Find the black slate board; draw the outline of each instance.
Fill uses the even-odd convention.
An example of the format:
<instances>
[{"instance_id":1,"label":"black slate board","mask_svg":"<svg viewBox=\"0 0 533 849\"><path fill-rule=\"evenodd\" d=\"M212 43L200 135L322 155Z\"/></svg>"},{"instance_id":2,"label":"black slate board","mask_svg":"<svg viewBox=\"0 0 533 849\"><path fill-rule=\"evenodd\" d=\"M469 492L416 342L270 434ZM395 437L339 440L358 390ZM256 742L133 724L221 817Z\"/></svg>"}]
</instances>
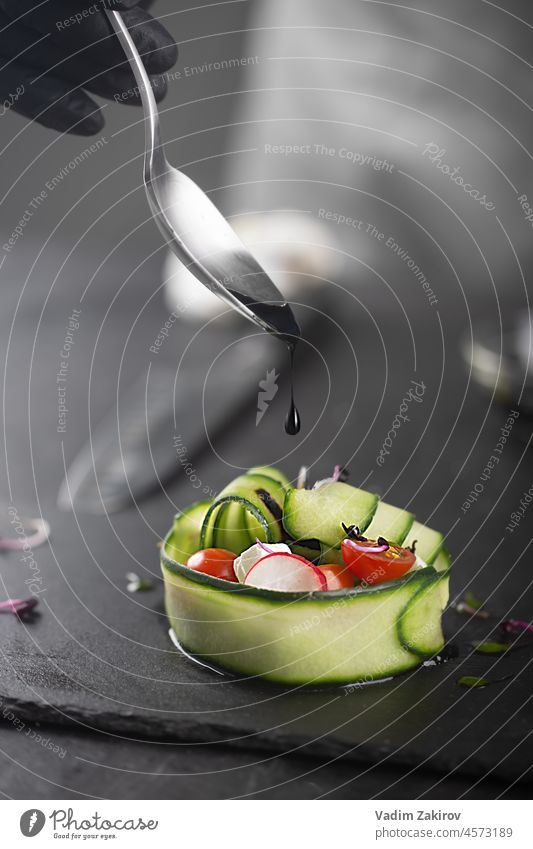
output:
<instances>
[{"instance_id":1,"label":"black slate board","mask_svg":"<svg viewBox=\"0 0 533 849\"><path fill-rule=\"evenodd\" d=\"M531 671L525 670L518 652L494 665L481 658L451 661L445 666L423 670L371 688L338 690L288 690L252 681L221 680L168 651L164 628L160 632L159 652L125 650L121 641L108 640L104 653L97 640L86 639L85 647L74 648L69 639L47 648L39 624L33 623L30 635L15 639L2 661L2 709L26 720L74 725L80 730L97 729L126 738L170 740L186 744L229 743L235 746L331 757L340 756L374 764L418 766L477 775L490 774L512 780L526 774L531 765ZM517 676L485 690L467 691L454 683L460 674L485 675L489 666L493 677ZM92 649L99 659L87 655ZM43 617L51 612L44 606Z\"/></svg>"},{"instance_id":2,"label":"black slate board","mask_svg":"<svg viewBox=\"0 0 533 849\"><path fill-rule=\"evenodd\" d=\"M11 500L22 515L41 509L53 526L52 546L34 551L44 589L38 614L25 624L8 615L0 616L0 695L3 707L21 717L97 729L124 737L169 739L189 745L224 742L242 747L346 757L374 764L381 762L519 779L531 764L531 654L526 649L495 660L471 655L467 644L485 628L450 613L446 621L447 635L460 646L460 657L377 686L354 690L287 690L257 681L223 679L190 663L173 650L162 611L156 542L169 526L174 509L195 499L187 479L147 503L112 518L59 513L54 502L65 466L88 436L87 395L95 420L113 403L119 365L125 382L147 367L149 342L166 316L155 300L140 314L147 298L143 279L133 280L101 332L92 362L96 333L112 295L113 269L105 268L85 303L68 385L70 409L67 433L57 438L54 378L65 322L80 293L64 288L50 299L32 356L26 341L35 334L36 311L30 303L21 315L8 360L7 429ZM410 334L386 300L362 283L361 295L371 306L371 313L346 304L344 327L348 339L333 336L323 347L327 368L311 353L301 356L297 389L304 422L303 441L295 443L281 433L286 383L260 429L254 429L254 404L235 428L216 440L217 457L209 452L195 461L201 480L216 491L232 473L231 465L270 462L286 451L285 467L292 475L311 455L320 478L334 462L348 460L355 480L384 493L388 500L411 505L423 520L451 532L449 542L456 559L451 596L459 595L469 583L497 614L528 617L532 604L529 575L523 552L528 542L526 522L514 535L504 533L508 517L530 483L527 461L528 425L518 424L484 496L466 516L460 508L484 466L507 416L469 385L457 350L457 327L454 303L443 303L438 317L427 313L415 329L417 364L415 371ZM414 376L428 384L427 396L385 467L377 471L373 460L405 388ZM23 594L27 572L17 553L1 556L3 591L13 597ZM130 595L125 591L125 573L152 574L157 586L150 593ZM464 690L455 683L461 673L511 679L483 690ZM183 348L185 335L179 329L161 357L169 364ZM25 424L27 377L32 360L30 425ZM387 341L387 362L381 355L374 317ZM436 343L441 326L446 343L446 365ZM385 401L376 426L372 420L385 387ZM354 389L357 403L350 409Z\"/></svg>"}]
</instances>

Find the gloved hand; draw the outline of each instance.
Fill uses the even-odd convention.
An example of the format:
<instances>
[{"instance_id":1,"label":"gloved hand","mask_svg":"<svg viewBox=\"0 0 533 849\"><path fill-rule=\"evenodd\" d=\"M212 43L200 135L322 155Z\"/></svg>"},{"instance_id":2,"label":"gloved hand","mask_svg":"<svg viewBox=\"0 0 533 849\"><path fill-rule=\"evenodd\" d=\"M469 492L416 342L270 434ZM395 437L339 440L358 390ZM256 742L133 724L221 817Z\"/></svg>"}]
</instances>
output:
<instances>
[{"instance_id":1,"label":"gloved hand","mask_svg":"<svg viewBox=\"0 0 533 849\"><path fill-rule=\"evenodd\" d=\"M160 100L166 92L167 82L163 75L177 60L177 49L168 31L139 6L139 0L0 0L0 115L11 108L45 126L64 132L86 135L98 133L104 125L103 113L87 92L130 104L140 102L134 78L121 47L102 9L105 2L111 8L121 12L150 76L156 99Z\"/></svg>"}]
</instances>

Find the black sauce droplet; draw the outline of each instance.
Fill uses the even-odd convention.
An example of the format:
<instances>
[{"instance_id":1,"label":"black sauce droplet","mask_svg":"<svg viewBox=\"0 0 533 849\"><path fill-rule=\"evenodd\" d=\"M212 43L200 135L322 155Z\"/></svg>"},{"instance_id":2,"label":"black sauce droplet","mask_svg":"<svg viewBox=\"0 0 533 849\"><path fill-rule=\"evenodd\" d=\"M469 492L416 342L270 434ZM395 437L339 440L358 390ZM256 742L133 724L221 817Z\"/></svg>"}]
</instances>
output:
<instances>
[{"instance_id":1,"label":"black sauce droplet","mask_svg":"<svg viewBox=\"0 0 533 849\"><path fill-rule=\"evenodd\" d=\"M290 367L290 377L291 397L289 410L285 419L285 432L290 435L295 435L299 433L301 425L300 416L299 412L295 404L294 397L293 377L294 353L295 343L289 343Z\"/></svg>"},{"instance_id":2,"label":"black sauce droplet","mask_svg":"<svg viewBox=\"0 0 533 849\"><path fill-rule=\"evenodd\" d=\"M287 434L292 435L296 435L300 430L301 425L299 413L295 405L292 396L291 398L291 404L285 420L285 430Z\"/></svg>"}]
</instances>

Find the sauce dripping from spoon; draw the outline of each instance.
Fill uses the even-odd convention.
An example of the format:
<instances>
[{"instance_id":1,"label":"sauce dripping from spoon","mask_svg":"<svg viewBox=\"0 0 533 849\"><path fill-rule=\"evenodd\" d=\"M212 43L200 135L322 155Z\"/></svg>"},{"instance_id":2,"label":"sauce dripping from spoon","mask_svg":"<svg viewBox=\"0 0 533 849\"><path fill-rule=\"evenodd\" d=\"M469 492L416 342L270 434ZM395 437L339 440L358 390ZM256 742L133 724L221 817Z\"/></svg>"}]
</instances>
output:
<instances>
[{"instance_id":1,"label":"sauce dripping from spoon","mask_svg":"<svg viewBox=\"0 0 533 849\"><path fill-rule=\"evenodd\" d=\"M293 379L294 371L294 360L295 342L289 342L288 345L290 361L290 407L285 419L285 432L290 435L295 435L299 433L301 425L300 415L294 400L294 383Z\"/></svg>"},{"instance_id":2,"label":"sauce dripping from spoon","mask_svg":"<svg viewBox=\"0 0 533 849\"><path fill-rule=\"evenodd\" d=\"M301 336L300 328L288 303L271 303L252 298L249 293L236 286L234 281L232 286L227 289L258 317L263 328L274 335L278 340L288 348L290 361L290 375L291 397L289 410L285 419L285 432L290 435L295 435L299 433L301 425L300 415L294 400L293 374L294 370L294 354L297 343ZM247 281L248 289L251 283Z\"/></svg>"}]
</instances>

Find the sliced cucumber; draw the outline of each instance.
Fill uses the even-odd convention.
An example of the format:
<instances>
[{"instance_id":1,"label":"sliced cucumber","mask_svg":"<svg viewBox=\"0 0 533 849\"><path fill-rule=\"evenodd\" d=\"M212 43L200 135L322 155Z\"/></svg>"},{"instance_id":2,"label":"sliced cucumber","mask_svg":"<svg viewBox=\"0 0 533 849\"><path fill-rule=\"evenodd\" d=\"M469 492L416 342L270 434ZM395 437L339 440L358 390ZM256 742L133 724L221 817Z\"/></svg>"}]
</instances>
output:
<instances>
[{"instance_id":1,"label":"sliced cucumber","mask_svg":"<svg viewBox=\"0 0 533 849\"><path fill-rule=\"evenodd\" d=\"M295 539L319 539L324 546L338 547L345 536L342 524L358 526L361 531L365 530L371 521L378 505L378 496L341 482L331 482L313 490L295 489L288 490L283 509L283 523L287 532Z\"/></svg>"},{"instance_id":2,"label":"sliced cucumber","mask_svg":"<svg viewBox=\"0 0 533 849\"><path fill-rule=\"evenodd\" d=\"M222 505L218 511L215 511L215 517L213 527L213 546L223 548L233 552L239 554L251 545L253 541L250 536L246 523L246 519L247 513L241 504L237 502L230 502Z\"/></svg>"},{"instance_id":3,"label":"sliced cucumber","mask_svg":"<svg viewBox=\"0 0 533 849\"><path fill-rule=\"evenodd\" d=\"M179 641L188 651L244 675L260 676L285 684L342 684L379 679L416 667L428 650L437 651L444 645L440 624L444 594L431 589L441 577L431 567L411 573L397 581L377 586L311 594L269 591L238 584L232 585L174 562L168 554L182 546L171 531L162 550L162 565L167 615ZM422 618L431 624L421 638L417 630ZM410 604L421 589L428 590L411 609Z\"/></svg>"},{"instance_id":4,"label":"sliced cucumber","mask_svg":"<svg viewBox=\"0 0 533 849\"><path fill-rule=\"evenodd\" d=\"M170 541L166 543L167 553L172 560L182 563L186 563L190 555L196 552L199 548L200 533L205 516L212 503L210 500L195 502L185 510L175 516L173 528L170 537Z\"/></svg>"},{"instance_id":5,"label":"sliced cucumber","mask_svg":"<svg viewBox=\"0 0 533 849\"><path fill-rule=\"evenodd\" d=\"M292 552L311 561L315 561L321 558L321 546L318 540L299 540L301 541L291 543L290 546Z\"/></svg>"},{"instance_id":6,"label":"sliced cucumber","mask_svg":"<svg viewBox=\"0 0 533 849\"><path fill-rule=\"evenodd\" d=\"M412 526L408 535L406 546L411 547L416 540L415 550L417 554L429 565L433 563L442 549L444 541L444 535L416 521L415 521Z\"/></svg>"},{"instance_id":7,"label":"sliced cucumber","mask_svg":"<svg viewBox=\"0 0 533 849\"><path fill-rule=\"evenodd\" d=\"M444 547L443 547L432 564L436 571L440 572L448 570L451 566L451 556L449 551Z\"/></svg>"},{"instance_id":8,"label":"sliced cucumber","mask_svg":"<svg viewBox=\"0 0 533 849\"><path fill-rule=\"evenodd\" d=\"M335 564L339 565L344 566L346 565L342 556L342 552L340 548L329 547L327 546L322 546L319 564Z\"/></svg>"},{"instance_id":9,"label":"sliced cucumber","mask_svg":"<svg viewBox=\"0 0 533 849\"><path fill-rule=\"evenodd\" d=\"M398 632L401 644L410 651L423 657L429 657L437 653L443 647L443 639L440 613L446 606L449 596L449 573L440 573L436 579L427 582L421 586L409 601L398 619Z\"/></svg>"},{"instance_id":10,"label":"sliced cucumber","mask_svg":"<svg viewBox=\"0 0 533 849\"><path fill-rule=\"evenodd\" d=\"M257 473L254 474L248 473L237 478L225 487L214 501L215 503L226 495L238 495L251 500L250 494L259 498L262 503L262 509L266 509L267 513L271 514L277 521L281 521L282 512L285 496L285 488L281 483L268 476Z\"/></svg>"},{"instance_id":11,"label":"sliced cucumber","mask_svg":"<svg viewBox=\"0 0 533 849\"><path fill-rule=\"evenodd\" d=\"M218 512L228 504L234 502L238 504L246 511L251 513L258 522L266 542L281 542L281 532L279 532L279 524L275 522L270 522L268 517L262 511L263 507L240 496L234 495L227 495L222 498L217 499L217 503L212 503L210 507L205 515L200 534L199 545L199 549L208 548L213 546L214 534L213 530L217 520Z\"/></svg>"},{"instance_id":12,"label":"sliced cucumber","mask_svg":"<svg viewBox=\"0 0 533 849\"><path fill-rule=\"evenodd\" d=\"M212 502L208 511L204 517L200 533L199 544L199 548L208 548L215 547L215 539L216 523L220 510L213 510L213 502Z\"/></svg>"},{"instance_id":13,"label":"sliced cucumber","mask_svg":"<svg viewBox=\"0 0 533 849\"><path fill-rule=\"evenodd\" d=\"M380 501L370 525L366 528L365 535L371 539L376 539L381 536L393 543L401 545L406 538L414 522L415 518L414 514L384 502Z\"/></svg>"},{"instance_id":14,"label":"sliced cucumber","mask_svg":"<svg viewBox=\"0 0 533 849\"><path fill-rule=\"evenodd\" d=\"M252 475L260 475L269 477L279 483L285 488L290 488L291 484L286 475L275 467L267 466L257 466L249 469L247 474Z\"/></svg>"},{"instance_id":15,"label":"sliced cucumber","mask_svg":"<svg viewBox=\"0 0 533 849\"><path fill-rule=\"evenodd\" d=\"M239 477L224 488L214 501L208 514L205 518L201 536L201 547L210 547L213 543L214 536L211 531L215 524L222 520L217 515L221 505L232 501L240 503L244 520L240 522L240 527L247 530L249 538L253 541L256 537L265 542L281 542L283 538L283 531L281 523L282 513L282 507L285 495L284 487L280 483L265 475L255 474L247 474ZM248 546L244 545L241 551Z\"/></svg>"},{"instance_id":16,"label":"sliced cucumber","mask_svg":"<svg viewBox=\"0 0 533 849\"><path fill-rule=\"evenodd\" d=\"M250 471L245 477L246 485L253 486L253 490L260 498L266 511L266 515L277 520L280 524L280 531L282 531L281 526L282 512L285 496L285 485L269 475ZM267 540L263 529L253 514L248 511L245 515L245 522L250 537L254 542L256 538L264 542ZM271 472L277 472L273 468ZM266 470L270 467L264 467Z\"/></svg>"},{"instance_id":17,"label":"sliced cucumber","mask_svg":"<svg viewBox=\"0 0 533 849\"><path fill-rule=\"evenodd\" d=\"M244 520L248 536L254 543L257 538L262 542L266 542L266 535L263 527L254 515L249 511L245 511Z\"/></svg>"}]
</instances>

